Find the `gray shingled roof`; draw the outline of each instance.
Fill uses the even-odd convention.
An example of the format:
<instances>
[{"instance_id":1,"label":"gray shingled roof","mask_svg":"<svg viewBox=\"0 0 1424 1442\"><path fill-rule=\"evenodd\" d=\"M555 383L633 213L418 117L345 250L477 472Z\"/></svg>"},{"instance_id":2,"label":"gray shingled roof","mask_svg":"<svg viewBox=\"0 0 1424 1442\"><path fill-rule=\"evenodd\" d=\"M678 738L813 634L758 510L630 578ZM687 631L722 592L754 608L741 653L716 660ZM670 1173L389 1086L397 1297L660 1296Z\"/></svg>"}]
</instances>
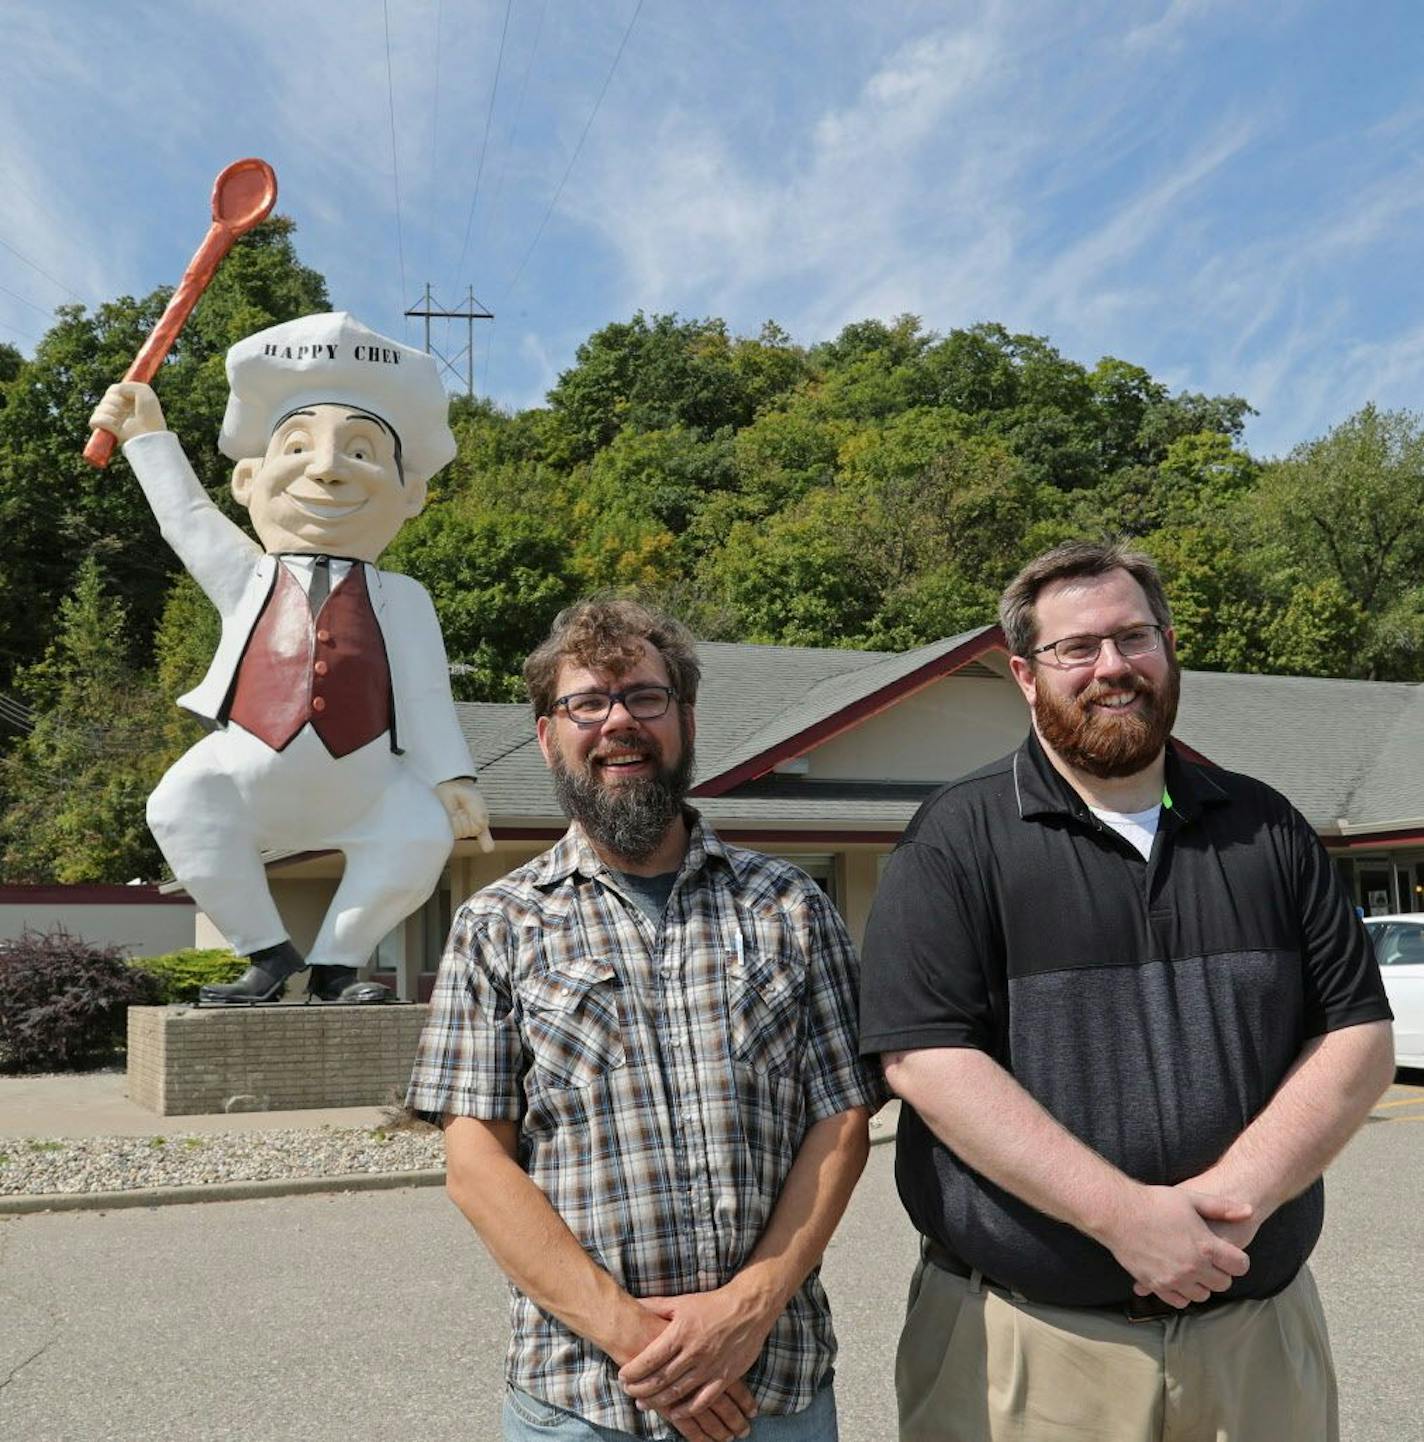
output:
<instances>
[{"instance_id":1,"label":"gray shingled roof","mask_svg":"<svg viewBox=\"0 0 1424 1442\"><path fill-rule=\"evenodd\" d=\"M1416 685L1299 677L1190 672L1183 676L1182 700L1175 735L1217 764L1263 779L1287 796L1316 828L1334 828L1342 817L1356 824L1424 816L1424 785L1421 776L1421 688ZM1410 737L1413 765L1399 763L1397 769L1408 773L1408 800L1413 809L1398 809L1405 796L1397 776L1391 785L1377 782L1387 744L1409 714L1416 718Z\"/></svg>"},{"instance_id":2,"label":"gray shingled roof","mask_svg":"<svg viewBox=\"0 0 1424 1442\"><path fill-rule=\"evenodd\" d=\"M1373 761L1352 799L1351 809L1344 814L1353 822L1367 821L1377 825L1424 817L1424 686L1415 685L1396 688L1410 694L1382 746L1372 753Z\"/></svg>"},{"instance_id":3,"label":"gray shingled roof","mask_svg":"<svg viewBox=\"0 0 1424 1442\"><path fill-rule=\"evenodd\" d=\"M702 776L726 772L787 741L830 716L849 707L904 678L992 628L985 626L903 653L863 652L824 652L820 655L857 655L861 662L814 681L808 668L804 680L810 683L799 697L791 677L778 673L773 677L772 696L778 703L776 711L758 729L745 731L737 741L719 750L714 769L709 762L702 767ZM726 669L735 672L741 657L728 656ZM761 648L733 646L721 649L739 653Z\"/></svg>"},{"instance_id":4,"label":"gray shingled roof","mask_svg":"<svg viewBox=\"0 0 1424 1442\"><path fill-rule=\"evenodd\" d=\"M1252 774L1283 791L1317 828L1334 830L1341 817L1355 827L1424 819L1424 686L1293 677L1186 672L1176 735L1218 765ZM704 675L698 706L699 777L721 775L984 633L983 627L904 654L707 642L699 646ZM920 798L916 789L780 777L752 781L723 797L697 800L711 821L800 828L898 830L911 818ZM492 812L506 824L557 824L559 813L527 706L463 703L456 706Z\"/></svg>"}]
</instances>

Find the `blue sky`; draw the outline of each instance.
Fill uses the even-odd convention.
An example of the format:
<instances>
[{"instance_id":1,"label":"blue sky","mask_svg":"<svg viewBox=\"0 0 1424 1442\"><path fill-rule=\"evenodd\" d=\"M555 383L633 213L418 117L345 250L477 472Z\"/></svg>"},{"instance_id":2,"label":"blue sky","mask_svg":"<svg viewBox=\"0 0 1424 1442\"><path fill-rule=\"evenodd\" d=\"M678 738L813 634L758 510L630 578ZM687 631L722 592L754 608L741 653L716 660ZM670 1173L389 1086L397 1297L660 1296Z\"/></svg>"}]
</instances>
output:
<instances>
[{"instance_id":1,"label":"blue sky","mask_svg":"<svg viewBox=\"0 0 1424 1442\"><path fill-rule=\"evenodd\" d=\"M1420 408L1424 380L1424 16L1406 0L1346 6L1305 0L955 3L945 0L207 0L0 0L0 337L30 353L55 303L92 303L174 282L205 229L211 178L231 159L256 153L274 164L302 258L327 275L332 301L378 329L420 343L420 325L401 317L429 281L446 306L473 292L497 317L477 325L476 389L511 407L536 404L591 330L638 309L721 316L742 333L772 318L803 343L827 338L851 320L913 311L936 331L987 319L1042 335L1085 364L1109 353L1143 365L1174 388L1243 394L1259 411L1247 439L1260 454L1284 453L1366 403Z\"/></svg>"}]
</instances>

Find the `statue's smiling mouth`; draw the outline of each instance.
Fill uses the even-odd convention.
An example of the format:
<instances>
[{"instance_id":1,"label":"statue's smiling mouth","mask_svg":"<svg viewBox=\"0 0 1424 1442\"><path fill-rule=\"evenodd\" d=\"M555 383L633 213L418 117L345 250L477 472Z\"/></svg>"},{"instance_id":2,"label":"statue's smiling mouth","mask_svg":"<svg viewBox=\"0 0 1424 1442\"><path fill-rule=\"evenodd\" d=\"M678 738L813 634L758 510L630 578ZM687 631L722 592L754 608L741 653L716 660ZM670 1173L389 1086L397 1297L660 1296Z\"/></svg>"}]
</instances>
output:
<instances>
[{"instance_id":1,"label":"statue's smiling mouth","mask_svg":"<svg viewBox=\"0 0 1424 1442\"><path fill-rule=\"evenodd\" d=\"M288 492L287 499L299 511L315 519L328 520L340 519L351 515L363 508L366 503L364 500L350 503L337 502L316 498L300 498Z\"/></svg>"}]
</instances>

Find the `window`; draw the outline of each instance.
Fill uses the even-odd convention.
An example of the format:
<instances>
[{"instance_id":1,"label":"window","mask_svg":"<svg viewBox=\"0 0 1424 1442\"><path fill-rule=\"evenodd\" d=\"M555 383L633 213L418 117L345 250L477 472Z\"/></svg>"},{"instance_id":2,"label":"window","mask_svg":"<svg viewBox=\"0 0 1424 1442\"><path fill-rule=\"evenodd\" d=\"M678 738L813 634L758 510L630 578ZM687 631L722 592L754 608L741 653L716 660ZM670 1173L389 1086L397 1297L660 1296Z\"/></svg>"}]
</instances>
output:
<instances>
[{"instance_id":1,"label":"window","mask_svg":"<svg viewBox=\"0 0 1424 1442\"><path fill-rule=\"evenodd\" d=\"M1424 964L1424 923L1402 922L1371 925L1368 929L1374 945L1377 959L1381 967Z\"/></svg>"}]
</instances>

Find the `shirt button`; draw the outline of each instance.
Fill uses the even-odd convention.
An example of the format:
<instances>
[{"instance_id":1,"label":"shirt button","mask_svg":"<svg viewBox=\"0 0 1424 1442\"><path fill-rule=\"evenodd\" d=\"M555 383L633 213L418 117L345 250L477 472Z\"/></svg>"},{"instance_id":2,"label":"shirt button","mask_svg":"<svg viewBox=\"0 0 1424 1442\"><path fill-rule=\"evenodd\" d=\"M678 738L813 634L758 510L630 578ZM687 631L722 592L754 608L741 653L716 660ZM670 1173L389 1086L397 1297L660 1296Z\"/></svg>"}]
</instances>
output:
<instances>
[{"instance_id":1,"label":"shirt button","mask_svg":"<svg viewBox=\"0 0 1424 1442\"><path fill-rule=\"evenodd\" d=\"M322 697L318 696L313 698L311 705L314 712L322 712L326 707L326 700Z\"/></svg>"},{"instance_id":2,"label":"shirt button","mask_svg":"<svg viewBox=\"0 0 1424 1442\"><path fill-rule=\"evenodd\" d=\"M318 641L325 643L330 640L330 633L328 629L322 628L317 631L316 635Z\"/></svg>"},{"instance_id":3,"label":"shirt button","mask_svg":"<svg viewBox=\"0 0 1424 1442\"><path fill-rule=\"evenodd\" d=\"M314 670L318 676L323 676L327 675L329 670L328 663L323 660L320 660L315 663Z\"/></svg>"},{"instance_id":4,"label":"shirt button","mask_svg":"<svg viewBox=\"0 0 1424 1442\"><path fill-rule=\"evenodd\" d=\"M660 974L666 977L673 974L674 968L670 963L664 963L660 968Z\"/></svg>"}]
</instances>

